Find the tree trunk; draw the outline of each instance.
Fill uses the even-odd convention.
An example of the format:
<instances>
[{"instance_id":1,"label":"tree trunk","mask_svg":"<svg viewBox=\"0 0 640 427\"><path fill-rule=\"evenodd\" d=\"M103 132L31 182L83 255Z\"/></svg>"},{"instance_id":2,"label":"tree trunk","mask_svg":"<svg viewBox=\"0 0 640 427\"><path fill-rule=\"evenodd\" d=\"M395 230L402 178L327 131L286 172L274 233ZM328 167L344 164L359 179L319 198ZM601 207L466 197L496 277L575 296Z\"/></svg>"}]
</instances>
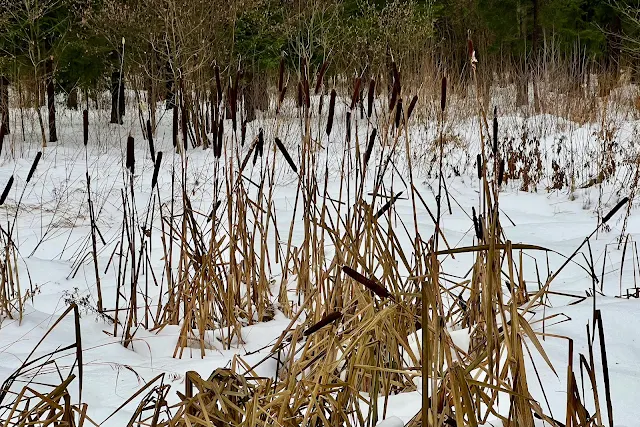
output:
<instances>
[{"instance_id":1,"label":"tree trunk","mask_svg":"<svg viewBox=\"0 0 640 427\"><path fill-rule=\"evenodd\" d=\"M5 134L10 134L9 117L9 94L8 90L9 86L9 80L4 76L0 75L0 123L4 126L4 130Z\"/></svg>"},{"instance_id":2,"label":"tree trunk","mask_svg":"<svg viewBox=\"0 0 640 427\"><path fill-rule=\"evenodd\" d=\"M47 99L48 115L49 137L49 142L57 142L56 118L55 101L55 91L53 77L53 61L50 57L46 62L46 87Z\"/></svg>"}]
</instances>

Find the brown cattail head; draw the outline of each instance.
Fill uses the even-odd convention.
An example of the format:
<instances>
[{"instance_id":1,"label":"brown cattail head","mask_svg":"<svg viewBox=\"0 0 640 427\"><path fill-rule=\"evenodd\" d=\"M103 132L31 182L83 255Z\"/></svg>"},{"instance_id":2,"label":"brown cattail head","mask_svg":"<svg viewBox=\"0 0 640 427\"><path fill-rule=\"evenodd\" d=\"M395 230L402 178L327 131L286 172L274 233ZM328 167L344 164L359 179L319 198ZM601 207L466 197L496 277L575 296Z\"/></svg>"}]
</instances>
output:
<instances>
[{"instance_id":1,"label":"brown cattail head","mask_svg":"<svg viewBox=\"0 0 640 427\"><path fill-rule=\"evenodd\" d=\"M328 118L327 122L326 129L327 136L330 136L333 124L335 108L336 97L336 93L335 89L332 89L330 97L329 109Z\"/></svg>"},{"instance_id":2,"label":"brown cattail head","mask_svg":"<svg viewBox=\"0 0 640 427\"><path fill-rule=\"evenodd\" d=\"M219 103L222 97L222 88L220 76L220 70L218 65L214 65L214 71L215 81L216 85L217 103Z\"/></svg>"},{"instance_id":3,"label":"brown cattail head","mask_svg":"<svg viewBox=\"0 0 640 427\"><path fill-rule=\"evenodd\" d=\"M500 162L499 169L498 181L498 185L501 186L504 178L504 176L505 162L503 158Z\"/></svg>"},{"instance_id":4,"label":"brown cattail head","mask_svg":"<svg viewBox=\"0 0 640 427\"><path fill-rule=\"evenodd\" d=\"M444 112L446 107L447 89L447 80L446 76L443 76L442 80L441 89L441 111Z\"/></svg>"},{"instance_id":5,"label":"brown cattail head","mask_svg":"<svg viewBox=\"0 0 640 427\"><path fill-rule=\"evenodd\" d=\"M83 142L85 147L87 146L88 142L88 112L85 108L85 110L83 110Z\"/></svg>"},{"instance_id":6,"label":"brown cattail head","mask_svg":"<svg viewBox=\"0 0 640 427\"><path fill-rule=\"evenodd\" d=\"M153 189L156 186L159 170L161 163L162 159L162 155L163 155L161 151L159 151L156 156L154 162L154 170L152 178L151 188Z\"/></svg>"},{"instance_id":7,"label":"brown cattail head","mask_svg":"<svg viewBox=\"0 0 640 427\"><path fill-rule=\"evenodd\" d=\"M604 216L601 223L604 224L610 220L613 216L619 210L626 204L629 202L629 197L626 197L619 201L616 205L608 214Z\"/></svg>"},{"instance_id":8,"label":"brown cattail head","mask_svg":"<svg viewBox=\"0 0 640 427\"><path fill-rule=\"evenodd\" d=\"M370 80L368 93L367 114L367 118L371 118L373 111L373 107L375 95L375 91L376 83L374 79L373 78Z\"/></svg>"},{"instance_id":9,"label":"brown cattail head","mask_svg":"<svg viewBox=\"0 0 640 427\"><path fill-rule=\"evenodd\" d=\"M220 158L222 153L223 138L224 130L224 120L221 118L219 123L217 127L217 133L216 138L217 142L214 146L214 157L216 158Z\"/></svg>"},{"instance_id":10,"label":"brown cattail head","mask_svg":"<svg viewBox=\"0 0 640 427\"><path fill-rule=\"evenodd\" d=\"M253 164L255 166L258 156L263 157L264 137L264 133L263 128L260 128L256 145L256 150L254 155Z\"/></svg>"},{"instance_id":11,"label":"brown cattail head","mask_svg":"<svg viewBox=\"0 0 640 427\"><path fill-rule=\"evenodd\" d=\"M418 100L418 96L416 94L412 99L407 112L407 122L408 122L414 110Z\"/></svg>"},{"instance_id":12,"label":"brown cattail head","mask_svg":"<svg viewBox=\"0 0 640 427\"><path fill-rule=\"evenodd\" d=\"M370 158L377 133L377 129L375 128L374 128L371 133L366 150L364 154L364 167L365 169L367 165L370 159Z\"/></svg>"},{"instance_id":13,"label":"brown cattail head","mask_svg":"<svg viewBox=\"0 0 640 427\"><path fill-rule=\"evenodd\" d=\"M178 107L174 104L172 114L173 112L172 133L172 137L173 147L177 147L178 141Z\"/></svg>"},{"instance_id":14,"label":"brown cattail head","mask_svg":"<svg viewBox=\"0 0 640 427\"><path fill-rule=\"evenodd\" d=\"M351 140L351 111L347 111L346 114L346 142L350 142Z\"/></svg>"},{"instance_id":15,"label":"brown cattail head","mask_svg":"<svg viewBox=\"0 0 640 427\"><path fill-rule=\"evenodd\" d=\"M149 145L150 153L152 161L153 162L155 163L155 149L153 137L152 127L149 119L146 122L146 129L147 137Z\"/></svg>"},{"instance_id":16,"label":"brown cattail head","mask_svg":"<svg viewBox=\"0 0 640 427\"><path fill-rule=\"evenodd\" d=\"M318 95L320 91L321 87L323 83L324 76L328 67L329 63L328 61L324 61L318 73L317 78L315 89L315 94Z\"/></svg>"},{"instance_id":17,"label":"brown cattail head","mask_svg":"<svg viewBox=\"0 0 640 427\"><path fill-rule=\"evenodd\" d=\"M33 175L42 156L42 152L38 152L34 160L30 169L27 177L26 182L29 183Z\"/></svg>"},{"instance_id":18,"label":"brown cattail head","mask_svg":"<svg viewBox=\"0 0 640 427\"><path fill-rule=\"evenodd\" d=\"M497 154L498 148L498 126L497 111L497 107L494 107L493 128L493 151L494 155Z\"/></svg>"},{"instance_id":19,"label":"brown cattail head","mask_svg":"<svg viewBox=\"0 0 640 427\"><path fill-rule=\"evenodd\" d=\"M401 97L397 102L396 109L395 124L396 128L399 128L402 120L403 110L403 105Z\"/></svg>"},{"instance_id":20,"label":"brown cattail head","mask_svg":"<svg viewBox=\"0 0 640 427\"><path fill-rule=\"evenodd\" d=\"M469 37L467 42L468 52L468 56L471 61L474 57L474 52L475 52L473 43L470 37Z\"/></svg>"},{"instance_id":21,"label":"brown cattail head","mask_svg":"<svg viewBox=\"0 0 640 427\"><path fill-rule=\"evenodd\" d=\"M359 98L360 91L361 79L360 77L357 77L354 84L354 89L351 102L350 109L352 110L354 109Z\"/></svg>"},{"instance_id":22,"label":"brown cattail head","mask_svg":"<svg viewBox=\"0 0 640 427\"><path fill-rule=\"evenodd\" d=\"M291 157L280 139L276 137L275 140L276 145L283 155L285 159L293 171L297 174L298 170Z\"/></svg>"},{"instance_id":23,"label":"brown cattail head","mask_svg":"<svg viewBox=\"0 0 640 427\"><path fill-rule=\"evenodd\" d=\"M135 167L134 144L134 140L133 136L129 135L127 139L126 165L126 168L130 170L131 174L134 174Z\"/></svg>"},{"instance_id":24,"label":"brown cattail head","mask_svg":"<svg viewBox=\"0 0 640 427\"><path fill-rule=\"evenodd\" d=\"M400 95L400 93L401 89L399 79L394 79L394 81L392 89L391 98L389 104L389 110L391 113L394 109L397 102L397 100Z\"/></svg>"},{"instance_id":25,"label":"brown cattail head","mask_svg":"<svg viewBox=\"0 0 640 427\"><path fill-rule=\"evenodd\" d=\"M381 298L384 299L391 297L391 294L381 285L374 280L368 278L359 273L353 269L347 266L343 266L342 271L347 275L356 281L360 283L366 287Z\"/></svg>"},{"instance_id":26,"label":"brown cattail head","mask_svg":"<svg viewBox=\"0 0 640 427\"><path fill-rule=\"evenodd\" d=\"M4 121L2 117L0 117L0 121L3 123L0 123L0 153L1 155L4 140L6 132Z\"/></svg>"},{"instance_id":27,"label":"brown cattail head","mask_svg":"<svg viewBox=\"0 0 640 427\"><path fill-rule=\"evenodd\" d=\"M483 165L482 159L482 155L478 153L477 158L477 169L478 179L482 179Z\"/></svg>"},{"instance_id":28,"label":"brown cattail head","mask_svg":"<svg viewBox=\"0 0 640 427\"><path fill-rule=\"evenodd\" d=\"M3 205L5 201L12 186L14 180L14 176L12 175L6 185L0 197L0 205Z\"/></svg>"},{"instance_id":29,"label":"brown cattail head","mask_svg":"<svg viewBox=\"0 0 640 427\"><path fill-rule=\"evenodd\" d=\"M326 326L330 324L340 320L343 316L340 312L336 311L329 314L325 316L318 322L308 328L303 334L304 336L308 336L316 332Z\"/></svg>"},{"instance_id":30,"label":"brown cattail head","mask_svg":"<svg viewBox=\"0 0 640 427\"><path fill-rule=\"evenodd\" d=\"M297 107L300 108L302 107L303 103L303 85L301 81L299 81L298 84L297 103Z\"/></svg>"}]
</instances>

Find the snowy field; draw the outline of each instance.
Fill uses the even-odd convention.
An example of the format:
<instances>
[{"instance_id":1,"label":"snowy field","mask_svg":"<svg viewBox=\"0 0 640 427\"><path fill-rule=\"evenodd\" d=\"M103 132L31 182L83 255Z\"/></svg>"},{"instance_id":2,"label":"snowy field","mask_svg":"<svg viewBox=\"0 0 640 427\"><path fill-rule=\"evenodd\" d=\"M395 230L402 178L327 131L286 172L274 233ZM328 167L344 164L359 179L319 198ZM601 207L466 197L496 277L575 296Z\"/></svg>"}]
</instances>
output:
<instances>
[{"instance_id":1,"label":"snowy field","mask_svg":"<svg viewBox=\"0 0 640 427\"><path fill-rule=\"evenodd\" d=\"M186 371L193 370L206 377L217 368L229 367L236 354L251 365L264 359L291 321L277 307L272 320L242 327L242 341L225 350L215 331L208 331L206 355L203 359L198 348L187 348L181 358L173 357L181 326L171 324L159 330L147 330L142 310L132 346L124 347L121 336L113 336L114 325L96 312L97 294L87 196L86 172L91 176L91 189L99 236L97 248L103 306L112 309L116 304L118 266L113 255L122 236L122 192L130 191L124 160L127 135L135 137L135 172L133 183L138 218L144 219L155 193L151 188L153 165L135 113L128 113L124 126L108 125L108 110L91 110L89 140L86 150L82 141L82 112L59 111L58 141L45 148L32 180L26 184L27 173L41 144L36 120L27 113L24 136L18 111L12 111L12 132L4 142L0 164L0 189L13 175L14 183L0 212L0 222L4 231L10 230L18 250L16 266L23 296L28 291L22 319L0 317L0 382L4 381L23 363L75 342L74 316L65 317L30 356L35 346L73 300L80 306L83 368L82 400L92 421L103 422L149 380L162 373L172 388L168 395L171 403L179 401L175 391L184 392ZM558 375L554 374L539 356L534 356L538 372L528 371L531 394L553 418L565 422L568 340L549 335L565 336L574 339L574 370L579 371L578 355L588 353L586 326L592 319L593 304L602 312L613 406L613 425L620 427L640 426L640 406L635 402L640 392L640 335L637 320L640 309L640 299L623 297L635 287L640 268L636 242L640 232L640 217L634 205L628 218L626 251L619 244L626 206L608 222L609 227L598 232L574 259L551 284L548 306L525 315L537 332L543 332L541 318L547 316L541 341ZM501 140L512 134L518 141L526 124L530 138L539 140L544 173L534 191L520 191L521 180L512 180L501 187L500 206L505 234L512 242L543 246L554 252L527 253L521 261L524 279L532 291L552 272L596 229L599 219L630 191L630 166L620 166L614 178L605 183L578 188L596 174L595 158L600 151L599 124L579 124L546 115L523 119L513 116L499 118ZM471 208L478 206L479 188L474 159L479 149L478 123L472 119L448 127L457 142L446 153L446 182L451 210L443 213L443 232L452 248L475 244ZM241 160L262 125L265 131L265 158L276 158L273 202L281 241L293 223L294 246L303 236L301 207L294 213L298 180L277 151L275 157L272 142L278 135L298 163L299 120L293 117L280 120L277 129L271 119L249 123ZM186 177L193 210L204 214L198 219L206 227L206 215L212 210L216 162L212 151L189 147ZM436 125L413 125L410 138L415 186L434 213L438 178L425 145L437 137ZM154 147L164 155L157 181L161 203L169 203L172 197L171 169L181 181L181 158L172 147L171 116L167 112L160 118ZM322 144L328 156L327 193L346 204L350 201L340 185L340 159L344 151L342 114L330 139ZM420 410L421 398L419 389L391 396L382 416L392 426L408 422ZM613 126L617 160L620 165L637 150L639 122L621 119ZM412 200L407 197L407 164L398 153L400 167L385 181L397 191L405 191L394 207L397 216L413 224ZM549 189L554 159L576 175L576 191ZM474 262L470 255L441 258L443 271L464 278ZM59 383L58 374L51 364L35 377L24 375L11 387L14 392L29 381ZM116 427L126 426L140 400L140 395L101 425ZM417 202L416 209L419 233L428 237L436 230L424 206ZM56 364L69 371L77 354L68 350L57 356ZM139 283L156 302L160 291L142 272ZM259 376L275 376L276 360L268 360L255 370ZM162 250L153 249L149 262L156 272L163 272ZM280 265L272 265L273 303L277 303ZM593 283L587 272L591 259L599 280L595 302L592 296ZM261 159L256 165L249 163L247 175L260 176ZM311 123L312 135L324 133L324 124ZM77 379L69 389L75 402L79 399ZM601 368L597 373L601 400L604 388ZM150 244L162 247L159 230ZM157 217L148 223L158 231L161 226ZM539 374L549 404L548 408L537 378ZM508 400L503 400L498 410L508 410ZM180 198L180 187L176 184L173 196ZM325 256L332 256L331 244L327 244ZM596 365L601 366L600 352L595 353ZM502 425L494 417L486 425ZM366 136L366 124L356 130Z\"/></svg>"}]
</instances>

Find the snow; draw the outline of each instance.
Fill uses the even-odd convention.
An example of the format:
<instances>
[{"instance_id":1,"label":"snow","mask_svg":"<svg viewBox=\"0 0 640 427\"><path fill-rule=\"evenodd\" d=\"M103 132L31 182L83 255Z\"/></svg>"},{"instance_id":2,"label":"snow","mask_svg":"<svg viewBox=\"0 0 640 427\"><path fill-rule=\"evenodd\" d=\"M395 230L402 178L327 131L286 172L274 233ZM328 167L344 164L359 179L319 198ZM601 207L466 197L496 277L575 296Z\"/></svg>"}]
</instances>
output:
<instances>
[{"instance_id":1,"label":"snow","mask_svg":"<svg viewBox=\"0 0 640 427\"><path fill-rule=\"evenodd\" d=\"M78 267L76 260L90 251L85 172L89 171L100 230L107 244L100 248L101 281L105 307L115 306L116 266L105 268L120 236L122 175L124 145L129 131L136 137L136 208L143 213L152 194L150 184L153 167L135 115L127 116L126 126L108 125L108 111L92 111L90 115L91 130L86 155L82 142L81 113L63 110L59 115L59 143L47 147L31 183L25 184L26 176L39 145L38 128L28 126L23 139L17 126L5 144L0 165L0 188L13 174L15 181L5 205L0 208L0 223L12 223L23 188L14 232L19 251L17 266L22 287L33 290L33 298L27 299L23 320L0 319L0 382L20 366L67 305L65 300L87 298L87 304L80 306L84 369L83 402L87 402L92 419L101 422L149 380L163 372L171 386L170 403L178 401L175 391L183 391L185 373L191 369L206 377L216 368L229 366L236 354L251 364L264 358L290 321L278 310L273 320L242 328L243 343L225 351L212 330L207 332L206 357L201 358L198 349L186 349L183 358L172 358L180 326L168 326L156 332L139 328L132 349L123 347L110 324L92 309L96 303L96 282L90 257ZM617 297L636 285L636 247L631 245L625 253L617 247L624 214L617 214L610 222L611 230L601 232L590 243L597 276L604 270L604 281L595 302L603 318L610 377L615 427L640 426L640 407L635 401L640 391L640 333L637 326L640 300ZM577 190L571 195L566 191L545 191L545 179L536 193L519 191L517 181L506 185L500 196L500 208L515 225L502 218L506 235L512 240L551 248L548 264L551 271L560 266L568 255L597 227L597 210L605 213L630 189L621 182ZM581 255L577 264L570 263L552 285L551 291L585 297L575 305L576 298L552 294L552 308L532 313L527 318L533 322L542 316L559 315L545 325L545 332L574 339L574 367L578 367L578 354L587 354L586 325L591 319L594 300L586 295L593 285L584 268L586 261ZM450 160L448 168L458 164L462 176L448 175L447 184L452 200L452 213L443 217L444 232L452 246L469 245L474 241L469 213L478 201L478 187L473 164L478 148L477 124L472 120L453 129L465 144ZM588 150L597 146L592 137L598 125L579 125L553 117L541 116L528 119L532 133L539 129L546 165L550 164L555 142L565 137L574 147L583 180L595 169ZM540 337L552 363L559 368L557 376L534 354L554 419L564 420L567 339ZM210 211L213 151L189 150L189 186L194 188L193 210ZM278 227L286 231L292 219L297 179L284 165L276 171ZM166 200L171 197L170 164L180 162L171 145L171 117L165 113L156 136L156 150L165 154L159 181L160 195ZM420 410L421 398L419 391L390 396L382 427L400 427ZM74 342L74 318L68 315L43 341L31 359ZM537 289L536 264L542 278L547 277L547 261L544 254L523 257L525 279L532 289ZM427 155L415 165L421 194L428 195L438 180L427 173ZM471 256L461 255L443 260L443 270L464 275L471 265ZM620 121L617 137L621 146L629 147L640 122ZM279 130L284 143L292 147L299 138L297 120L293 119ZM103 426L125 426L140 399L134 400ZM424 207L417 205L421 235L430 236L435 230ZM634 243L640 234L640 217L634 207L626 229ZM449 330L453 342L464 351L469 347L469 331ZM501 132L523 128L523 118L512 116L501 118ZM547 409L535 373L527 372L533 396ZM412 222L411 200L399 199L395 211ZM257 368L257 375L274 376L277 361L271 360ZM69 369L75 354L69 350L56 363ZM434 139L434 127L415 129L414 139L423 133ZM408 337L413 353L419 354L420 336ZM56 381L56 371L42 372L39 381ZM327 150L335 156L342 151L340 143L330 142ZM338 179L329 182L329 192L339 194ZM252 124L247 132L250 141L260 124ZM160 272L164 264L158 255L152 261ZM71 387L75 401L80 397L78 387ZM335 177L339 162L329 165ZM13 110L13 124L18 124L18 112ZM271 140L276 130L264 128ZM603 379L598 374L599 390L603 390ZM333 135L344 133L337 124ZM542 324L534 323L537 332L542 332ZM295 238L301 239L299 226ZM433 210L434 200L427 200Z\"/></svg>"}]
</instances>

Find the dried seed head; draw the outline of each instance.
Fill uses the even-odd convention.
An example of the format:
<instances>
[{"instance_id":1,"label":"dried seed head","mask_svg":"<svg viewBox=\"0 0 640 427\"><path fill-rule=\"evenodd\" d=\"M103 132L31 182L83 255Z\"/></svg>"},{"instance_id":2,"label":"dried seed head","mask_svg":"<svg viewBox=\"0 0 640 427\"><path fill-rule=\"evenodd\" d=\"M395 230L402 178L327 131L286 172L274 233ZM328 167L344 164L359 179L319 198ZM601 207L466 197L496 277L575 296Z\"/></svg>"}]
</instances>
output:
<instances>
[{"instance_id":1,"label":"dried seed head","mask_svg":"<svg viewBox=\"0 0 640 427\"><path fill-rule=\"evenodd\" d=\"M327 123L326 128L326 132L327 136L330 136L333 124L335 108L336 97L336 93L335 89L332 89L330 97L329 110Z\"/></svg>"},{"instance_id":2,"label":"dried seed head","mask_svg":"<svg viewBox=\"0 0 640 427\"><path fill-rule=\"evenodd\" d=\"M152 128L150 121L151 120L147 120L146 123L146 129L147 137L149 145L150 153L152 161L153 162L155 163L155 149L153 137Z\"/></svg>"},{"instance_id":3,"label":"dried seed head","mask_svg":"<svg viewBox=\"0 0 640 427\"><path fill-rule=\"evenodd\" d=\"M303 334L304 336L308 336L316 332L322 328L330 324L340 320L343 316L341 312L336 311L329 314L325 316L318 322L308 328Z\"/></svg>"},{"instance_id":4,"label":"dried seed head","mask_svg":"<svg viewBox=\"0 0 640 427\"><path fill-rule=\"evenodd\" d=\"M477 158L477 167L478 179L482 179L483 173L482 175L483 169L482 155L478 153Z\"/></svg>"},{"instance_id":5,"label":"dried seed head","mask_svg":"<svg viewBox=\"0 0 640 427\"><path fill-rule=\"evenodd\" d=\"M505 162L503 158L500 162L498 180L498 185L501 186L503 181L504 175Z\"/></svg>"},{"instance_id":6,"label":"dried seed head","mask_svg":"<svg viewBox=\"0 0 640 427\"><path fill-rule=\"evenodd\" d=\"M619 201L613 209L606 215L603 218L601 223L604 224L610 220L612 216L626 204L629 202L629 197L626 197Z\"/></svg>"},{"instance_id":7,"label":"dried seed head","mask_svg":"<svg viewBox=\"0 0 640 427\"><path fill-rule=\"evenodd\" d=\"M350 108L352 110L354 109L359 98L360 92L360 90L361 80L359 76L355 81L354 85L354 89L352 97L352 100Z\"/></svg>"},{"instance_id":8,"label":"dried seed head","mask_svg":"<svg viewBox=\"0 0 640 427\"><path fill-rule=\"evenodd\" d=\"M366 168L371 156L375 139L377 134L377 130L378 129L374 128L371 133L368 143L367 148L364 155L364 167Z\"/></svg>"},{"instance_id":9,"label":"dried seed head","mask_svg":"<svg viewBox=\"0 0 640 427\"><path fill-rule=\"evenodd\" d=\"M447 89L447 80L446 76L443 76L441 84L441 111L444 112L446 107Z\"/></svg>"},{"instance_id":10,"label":"dried seed head","mask_svg":"<svg viewBox=\"0 0 640 427\"><path fill-rule=\"evenodd\" d=\"M276 145L283 155L285 159L293 171L297 174L298 170L291 157L286 149L280 139L276 137L275 140Z\"/></svg>"},{"instance_id":11,"label":"dried seed head","mask_svg":"<svg viewBox=\"0 0 640 427\"><path fill-rule=\"evenodd\" d=\"M493 128L493 151L494 155L497 154L498 148L498 128L497 111L497 107L494 107Z\"/></svg>"},{"instance_id":12,"label":"dried seed head","mask_svg":"<svg viewBox=\"0 0 640 427\"><path fill-rule=\"evenodd\" d=\"M26 182L29 183L33 175L42 156L42 152L38 152L30 169L27 177Z\"/></svg>"},{"instance_id":13,"label":"dried seed head","mask_svg":"<svg viewBox=\"0 0 640 427\"><path fill-rule=\"evenodd\" d=\"M400 98L397 103L396 107L396 111L395 122L396 129L399 128L401 123L403 111L402 103L402 99Z\"/></svg>"},{"instance_id":14,"label":"dried seed head","mask_svg":"<svg viewBox=\"0 0 640 427\"><path fill-rule=\"evenodd\" d=\"M163 155L161 151L159 151L156 156L154 163L154 172L153 172L151 188L153 189L156 186L159 170L161 163L162 159L162 155Z\"/></svg>"},{"instance_id":15,"label":"dried seed head","mask_svg":"<svg viewBox=\"0 0 640 427\"><path fill-rule=\"evenodd\" d=\"M351 111L347 111L346 116L346 141L349 142L351 141Z\"/></svg>"},{"instance_id":16,"label":"dried seed head","mask_svg":"<svg viewBox=\"0 0 640 427\"><path fill-rule=\"evenodd\" d=\"M87 146L88 142L88 112L85 108L85 110L83 110L83 142L85 147Z\"/></svg>"},{"instance_id":17,"label":"dried seed head","mask_svg":"<svg viewBox=\"0 0 640 427\"><path fill-rule=\"evenodd\" d=\"M416 94L412 99L407 112L407 122L408 122L414 110L418 100L418 96Z\"/></svg>"},{"instance_id":18,"label":"dried seed head","mask_svg":"<svg viewBox=\"0 0 640 427\"><path fill-rule=\"evenodd\" d=\"M374 280L368 278L359 273L353 269L347 266L343 266L342 270L346 274L353 279L360 283L366 287L381 298L384 299L391 297L391 294L382 286Z\"/></svg>"},{"instance_id":19,"label":"dried seed head","mask_svg":"<svg viewBox=\"0 0 640 427\"><path fill-rule=\"evenodd\" d=\"M317 78L315 90L315 94L318 95L320 91L321 87L323 83L324 76L326 72L329 63L328 61L324 61L318 73Z\"/></svg>"},{"instance_id":20,"label":"dried seed head","mask_svg":"<svg viewBox=\"0 0 640 427\"><path fill-rule=\"evenodd\" d=\"M134 144L134 140L133 136L129 135L127 139L126 165L126 168L130 170L131 174L134 174L135 168Z\"/></svg>"},{"instance_id":21,"label":"dried seed head","mask_svg":"<svg viewBox=\"0 0 640 427\"><path fill-rule=\"evenodd\" d=\"M7 183L1 196L0 197L0 205L3 205L5 201L12 186L14 179L13 175L12 175Z\"/></svg>"},{"instance_id":22,"label":"dried seed head","mask_svg":"<svg viewBox=\"0 0 640 427\"><path fill-rule=\"evenodd\" d=\"M373 77L370 81L369 86L368 95L367 114L368 118L371 118L373 111L373 107L375 95L375 91L376 83Z\"/></svg>"}]
</instances>

